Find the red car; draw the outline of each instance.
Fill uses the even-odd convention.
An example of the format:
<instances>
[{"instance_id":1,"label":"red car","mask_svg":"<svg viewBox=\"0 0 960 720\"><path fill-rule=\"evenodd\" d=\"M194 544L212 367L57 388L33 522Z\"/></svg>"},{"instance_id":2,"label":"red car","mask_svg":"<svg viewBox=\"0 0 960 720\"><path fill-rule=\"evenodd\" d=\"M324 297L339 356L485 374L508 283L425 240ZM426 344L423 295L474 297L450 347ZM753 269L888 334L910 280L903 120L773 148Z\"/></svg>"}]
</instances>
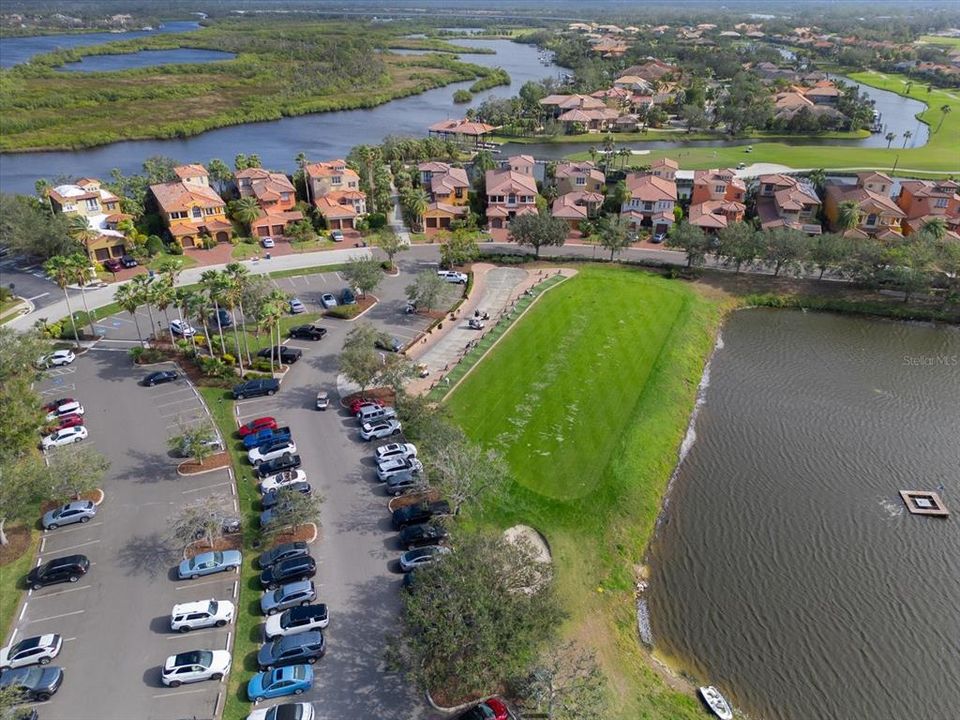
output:
<instances>
[{"instance_id":1,"label":"red car","mask_svg":"<svg viewBox=\"0 0 960 720\"><path fill-rule=\"evenodd\" d=\"M376 399L366 399L358 398L350 402L350 412L355 415L363 405L374 405L382 408L385 404L381 401Z\"/></svg>"},{"instance_id":2,"label":"red car","mask_svg":"<svg viewBox=\"0 0 960 720\"><path fill-rule=\"evenodd\" d=\"M514 720L515 716L509 709L503 700L496 697L492 697L472 707L463 713L455 717L454 720Z\"/></svg>"},{"instance_id":3,"label":"red car","mask_svg":"<svg viewBox=\"0 0 960 720\"><path fill-rule=\"evenodd\" d=\"M47 412L52 412L61 406L72 403L77 401L72 398L62 398L53 401L44 405L42 409Z\"/></svg>"},{"instance_id":4,"label":"red car","mask_svg":"<svg viewBox=\"0 0 960 720\"><path fill-rule=\"evenodd\" d=\"M272 417L261 417L255 419L240 427L238 431L239 436L242 437L258 432L265 429L275 430L278 426L277 421Z\"/></svg>"},{"instance_id":5,"label":"red car","mask_svg":"<svg viewBox=\"0 0 960 720\"><path fill-rule=\"evenodd\" d=\"M47 434L54 432L58 430L76 426L80 426L84 424L84 418L77 414L69 414L61 417L49 427Z\"/></svg>"}]
</instances>

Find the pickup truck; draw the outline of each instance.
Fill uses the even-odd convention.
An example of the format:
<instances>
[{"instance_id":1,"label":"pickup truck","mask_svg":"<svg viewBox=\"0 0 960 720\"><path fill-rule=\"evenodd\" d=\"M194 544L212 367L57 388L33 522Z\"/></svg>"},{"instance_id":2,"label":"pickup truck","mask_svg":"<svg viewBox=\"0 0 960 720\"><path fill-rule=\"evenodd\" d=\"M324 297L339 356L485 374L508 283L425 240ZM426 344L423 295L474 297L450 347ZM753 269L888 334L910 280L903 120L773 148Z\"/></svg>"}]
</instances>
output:
<instances>
[{"instance_id":1,"label":"pickup truck","mask_svg":"<svg viewBox=\"0 0 960 720\"><path fill-rule=\"evenodd\" d=\"M246 436L243 440L244 448L248 450L270 442L288 440L291 438L291 432L289 426L274 429L266 428Z\"/></svg>"}]
</instances>

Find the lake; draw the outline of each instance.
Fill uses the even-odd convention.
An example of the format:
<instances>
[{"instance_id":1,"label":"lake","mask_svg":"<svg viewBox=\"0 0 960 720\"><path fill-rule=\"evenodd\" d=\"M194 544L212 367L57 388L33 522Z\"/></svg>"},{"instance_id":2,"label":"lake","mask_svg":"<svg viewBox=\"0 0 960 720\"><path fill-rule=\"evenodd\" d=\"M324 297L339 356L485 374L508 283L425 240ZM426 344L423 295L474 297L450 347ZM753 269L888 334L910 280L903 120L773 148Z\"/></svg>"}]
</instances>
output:
<instances>
[{"instance_id":1,"label":"lake","mask_svg":"<svg viewBox=\"0 0 960 720\"><path fill-rule=\"evenodd\" d=\"M960 569L960 332L955 328L868 320L824 314L754 309L734 313L722 332L694 427L695 440L679 466L651 549L649 606L657 653L704 684L716 684L741 711L766 720L947 720L958 717L960 702ZM941 489L940 494L954 514L946 520L913 516L904 510L899 489Z\"/></svg>"},{"instance_id":2,"label":"lake","mask_svg":"<svg viewBox=\"0 0 960 720\"><path fill-rule=\"evenodd\" d=\"M193 48L180 48L168 50L146 50L130 53L86 56L79 61L65 64L56 68L61 71L78 72L108 72L171 64L204 63L229 60L235 57L235 53Z\"/></svg>"},{"instance_id":3,"label":"lake","mask_svg":"<svg viewBox=\"0 0 960 720\"><path fill-rule=\"evenodd\" d=\"M139 30L119 33L105 32L4 38L0 40L0 67L8 67L26 62L35 55L63 49L100 44L143 37L157 34L189 32L200 28L200 23L193 21L169 21L153 31Z\"/></svg>"}]
</instances>

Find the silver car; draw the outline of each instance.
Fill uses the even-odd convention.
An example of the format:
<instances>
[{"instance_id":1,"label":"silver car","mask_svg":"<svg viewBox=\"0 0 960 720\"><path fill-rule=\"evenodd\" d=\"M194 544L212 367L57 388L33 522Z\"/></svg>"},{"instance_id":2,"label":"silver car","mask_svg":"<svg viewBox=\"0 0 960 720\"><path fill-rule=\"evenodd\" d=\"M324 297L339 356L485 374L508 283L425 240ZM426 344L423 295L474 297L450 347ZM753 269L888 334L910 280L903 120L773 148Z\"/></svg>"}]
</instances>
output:
<instances>
[{"instance_id":1,"label":"silver car","mask_svg":"<svg viewBox=\"0 0 960 720\"><path fill-rule=\"evenodd\" d=\"M313 581L305 580L286 584L275 590L266 592L261 599L260 606L264 615L274 615L288 608L300 605L306 605L312 603L316 598L316 591Z\"/></svg>"},{"instance_id":2,"label":"silver car","mask_svg":"<svg viewBox=\"0 0 960 720\"><path fill-rule=\"evenodd\" d=\"M42 518L42 524L45 530L52 530L64 525L76 523L86 523L97 514L97 506L91 501L73 501L44 514Z\"/></svg>"}]
</instances>

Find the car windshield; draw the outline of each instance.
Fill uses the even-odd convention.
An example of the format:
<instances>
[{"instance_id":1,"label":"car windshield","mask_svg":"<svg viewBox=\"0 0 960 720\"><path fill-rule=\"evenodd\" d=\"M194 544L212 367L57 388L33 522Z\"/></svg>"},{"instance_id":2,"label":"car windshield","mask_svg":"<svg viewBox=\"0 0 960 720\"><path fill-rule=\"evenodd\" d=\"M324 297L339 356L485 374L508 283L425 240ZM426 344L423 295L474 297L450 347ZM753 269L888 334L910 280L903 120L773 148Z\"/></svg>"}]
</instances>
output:
<instances>
[{"instance_id":1,"label":"car windshield","mask_svg":"<svg viewBox=\"0 0 960 720\"><path fill-rule=\"evenodd\" d=\"M286 704L274 707L270 711L267 716L267 720L302 720L303 716L303 705L299 704Z\"/></svg>"},{"instance_id":2,"label":"car windshield","mask_svg":"<svg viewBox=\"0 0 960 720\"><path fill-rule=\"evenodd\" d=\"M206 667L211 665L212 659L212 651L193 651L179 654L174 659L174 666L179 667L187 665L198 664L202 665Z\"/></svg>"},{"instance_id":3,"label":"car windshield","mask_svg":"<svg viewBox=\"0 0 960 720\"><path fill-rule=\"evenodd\" d=\"M217 613L218 605L217 601L212 600L209 604L207 610L208 614L212 616Z\"/></svg>"}]
</instances>

